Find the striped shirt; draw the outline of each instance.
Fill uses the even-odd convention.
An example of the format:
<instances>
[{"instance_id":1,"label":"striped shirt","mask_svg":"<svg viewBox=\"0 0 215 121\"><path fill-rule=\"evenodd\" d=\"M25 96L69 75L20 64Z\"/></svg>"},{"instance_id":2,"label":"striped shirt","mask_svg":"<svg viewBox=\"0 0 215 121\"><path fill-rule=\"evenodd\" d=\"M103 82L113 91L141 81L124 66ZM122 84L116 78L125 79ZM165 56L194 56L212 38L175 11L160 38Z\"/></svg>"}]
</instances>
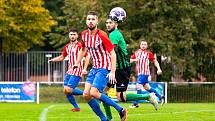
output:
<instances>
[{"instance_id":1,"label":"striped shirt","mask_svg":"<svg viewBox=\"0 0 215 121\"><path fill-rule=\"evenodd\" d=\"M64 48L62 52L62 54L65 58L68 54L68 71L66 73L70 75L81 76L82 71L83 67L83 61L80 62L78 66L78 68L74 69L72 68L75 63L75 62L77 59L79 50L81 49L81 43L79 42L76 43L72 45L73 44L67 44Z\"/></svg>"},{"instance_id":2,"label":"striped shirt","mask_svg":"<svg viewBox=\"0 0 215 121\"><path fill-rule=\"evenodd\" d=\"M93 60L93 68L103 68L109 70L111 69L111 60L110 53L114 48L114 46L109 39L107 34L103 31L98 29L97 30L96 34L92 35L90 35L89 30L87 30L83 31L81 35L82 41L82 47L86 47L88 52Z\"/></svg>"},{"instance_id":3,"label":"striped shirt","mask_svg":"<svg viewBox=\"0 0 215 121\"><path fill-rule=\"evenodd\" d=\"M144 51L140 49L136 51L131 57L131 59L138 59L138 61L136 63L136 69L138 73L138 75L144 74L145 75L150 75L149 61L154 61L155 59L153 54L149 51L144 50Z\"/></svg>"}]
</instances>

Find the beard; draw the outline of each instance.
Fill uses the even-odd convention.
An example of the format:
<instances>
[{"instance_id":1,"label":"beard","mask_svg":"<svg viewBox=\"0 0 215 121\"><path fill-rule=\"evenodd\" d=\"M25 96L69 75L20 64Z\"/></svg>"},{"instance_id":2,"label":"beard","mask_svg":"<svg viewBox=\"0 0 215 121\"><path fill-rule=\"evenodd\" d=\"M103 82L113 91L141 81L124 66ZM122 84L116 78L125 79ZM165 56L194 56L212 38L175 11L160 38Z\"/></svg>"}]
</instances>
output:
<instances>
[{"instance_id":1,"label":"beard","mask_svg":"<svg viewBox=\"0 0 215 121\"><path fill-rule=\"evenodd\" d=\"M110 33L115 30L115 28L113 28L107 31Z\"/></svg>"},{"instance_id":2,"label":"beard","mask_svg":"<svg viewBox=\"0 0 215 121\"><path fill-rule=\"evenodd\" d=\"M93 30L97 27L95 26L93 27L88 27L88 29Z\"/></svg>"},{"instance_id":3,"label":"beard","mask_svg":"<svg viewBox=\"0 0 215 121\"><path fill-rule=\"evenodd\" d=\"M75 42L77 40L72 40L72 42Z\"/></svg>"}]
</instances>

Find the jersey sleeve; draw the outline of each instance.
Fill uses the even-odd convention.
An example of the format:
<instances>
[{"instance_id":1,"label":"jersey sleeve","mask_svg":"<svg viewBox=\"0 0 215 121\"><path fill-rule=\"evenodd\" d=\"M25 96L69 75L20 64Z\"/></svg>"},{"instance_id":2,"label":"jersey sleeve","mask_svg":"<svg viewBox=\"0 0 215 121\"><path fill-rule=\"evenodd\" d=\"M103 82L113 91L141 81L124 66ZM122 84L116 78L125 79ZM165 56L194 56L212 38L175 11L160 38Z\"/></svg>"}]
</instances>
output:
<instances>
[{"instance_id":1,"label":"jersey sleeve","mask_svg":"<svg viewBox=\"0 0 215 121\"><path fill-rule=\"evenodd\" d=\"M69 45L66 45L61 53L65 58L68 54L67 51L67 46Z\"/></svg>"},{"instance_id":2,"label":"jersey sleeve","mask_svg":"<svg viewBox=\"0 0 215 121\"><path fill-rule=\"evenodd\" d=\"M153 56L152 52L149 52L149 59L150 61L154 61L155 59L154 54Z\"/></svg>"},{"instance_id":3,"label":"jersey sleeve","mask_svg":"<svg viewBox=\"0 0 215 121\"><path fill-rule=\"evenodd\" d=\"M109 53L113 50L115 46L113 45L108 37L108 35L104 32L100 30L98 33L101 39L102 39L102 43L104 47Z\"/></svg>"},{"instance_id":4,"label":"jersey sleeve","mask_svg":"<svg viewBox=\"0 0 215 121\"><path fill-rule=\"evenodd\" d=\"M136 55L135 54L136 53L132 54L130 58L132 59L136 59Z\"/></svg>"}]
</instances>

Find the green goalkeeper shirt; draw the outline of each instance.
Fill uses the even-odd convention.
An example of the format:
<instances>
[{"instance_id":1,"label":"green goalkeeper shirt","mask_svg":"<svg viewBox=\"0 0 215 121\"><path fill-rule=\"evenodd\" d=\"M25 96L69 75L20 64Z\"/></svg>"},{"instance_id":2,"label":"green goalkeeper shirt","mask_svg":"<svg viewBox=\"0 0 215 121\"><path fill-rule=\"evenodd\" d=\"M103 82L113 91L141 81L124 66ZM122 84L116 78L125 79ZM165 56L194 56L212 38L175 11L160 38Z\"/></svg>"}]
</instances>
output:
<instances>
[{"instance_id":1,"label":"green goalkeeper shirt","mask_svg":"<svg viewBox=\"0 0 215 121\"><path fill-rule=\"evenodd\" d=\"M124 69L130 66L130 62L128 56L126 43L123 36L118 29L116 29L112 31L109 35L109 37L112 43L117 46L115 49L116 54L117 58L116 69Z\"/></svg>"}]
</instances>

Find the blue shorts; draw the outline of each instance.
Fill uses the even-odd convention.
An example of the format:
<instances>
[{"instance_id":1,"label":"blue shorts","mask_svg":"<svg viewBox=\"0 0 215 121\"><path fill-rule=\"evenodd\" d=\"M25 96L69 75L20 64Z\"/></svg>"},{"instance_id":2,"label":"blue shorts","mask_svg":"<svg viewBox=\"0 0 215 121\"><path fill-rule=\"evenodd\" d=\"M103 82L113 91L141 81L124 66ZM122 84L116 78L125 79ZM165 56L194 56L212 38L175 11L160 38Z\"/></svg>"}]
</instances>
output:
<instances>
[{"instance_id":1,"label":"blue shorts","mask_svg":"<svg viewBox=\"0 0 215 121\"><path fill-rule=\"evenodd\" d=\"M106 77L107 75L110 71L102 68L97 69L93 68L92 68L87 76L86 82L90 83L91 85L92 83L92 86L98 89L100 93L102 93L108 82L108 78Z\"/></svg>"},{"instance_id":2,"label":"blue shorts","mask_svg":"<svg viewBox=\"0 0 215 121\"><path fill-rule=\"evenodd\" d=\"M64 86L67 86L74 89L77 87L81 79L81 77L79 76L77 76L66 74L64 80Z\"/></svg>"},{"instance_id":3,"label":"blue shorts","mask_svg":"<svg viewBox=\"0 0 215 121\"><path fill-rule=\"evenodd\" d=\"M149 75L144 75L142 74L138 76L137 83L139 84L146 85L144 84L149 83L149 78L148 80Z\"/></svg>"}]
</instances>

